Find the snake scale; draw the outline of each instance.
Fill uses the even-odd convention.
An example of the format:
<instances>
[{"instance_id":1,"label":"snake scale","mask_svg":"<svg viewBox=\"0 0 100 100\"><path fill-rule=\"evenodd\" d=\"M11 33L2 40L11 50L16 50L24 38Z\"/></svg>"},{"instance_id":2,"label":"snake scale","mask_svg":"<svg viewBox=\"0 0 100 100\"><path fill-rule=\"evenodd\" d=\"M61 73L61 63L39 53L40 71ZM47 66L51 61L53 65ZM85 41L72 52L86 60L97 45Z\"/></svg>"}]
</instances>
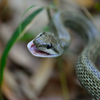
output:
<instances>
[{"instance_id":1,"label":"snake scale","mask_svg":"<svg viewBox=\"0 0 100 100\"><path fill-rule=\"evenodd\" d=\"M100 72L97 68L95 64L96 58L97 60L98 55L100 52L100 34L95 25L82 13L77 11L78 12L70 11L61 11L63 12L58 12L53 16L52 21L56 30L55 34L54 34L50 32L42 32L34 39L30 42L29 42L27 46L29 50L34 56L41 57L55 57L60 56L63 52L65 47L67 47L68 48L70 44L71 38L68 32L65 28L65 26L73 30L79 34L82 37L86 44L86 46L79 57L78 58L76 66L76 73L79 80L82 85L93 98L97 100L100 100Z\"/></svg>"}]
</instances>

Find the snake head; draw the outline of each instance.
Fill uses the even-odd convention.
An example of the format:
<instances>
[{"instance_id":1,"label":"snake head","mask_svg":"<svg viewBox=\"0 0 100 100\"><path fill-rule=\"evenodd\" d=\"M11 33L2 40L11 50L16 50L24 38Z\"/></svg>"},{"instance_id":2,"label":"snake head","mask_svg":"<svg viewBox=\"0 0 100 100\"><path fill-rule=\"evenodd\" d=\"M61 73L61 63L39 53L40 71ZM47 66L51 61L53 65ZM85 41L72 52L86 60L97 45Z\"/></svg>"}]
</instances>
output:
<instances>
[{"instance_id":1,"label":"snake head","mask_svg":"<svg viewBox=\"0 0 100 100\"><path fill-rule=\"evenodd\" d=\"M43 32L39 34L36 38L29 42L27 46L29 50L32 54L33 55L39 57L56 57L61 55L63 51L61 44L60 39L56 37L55 36L53 33L49 32Z\"/></svg>"}]
</instances>

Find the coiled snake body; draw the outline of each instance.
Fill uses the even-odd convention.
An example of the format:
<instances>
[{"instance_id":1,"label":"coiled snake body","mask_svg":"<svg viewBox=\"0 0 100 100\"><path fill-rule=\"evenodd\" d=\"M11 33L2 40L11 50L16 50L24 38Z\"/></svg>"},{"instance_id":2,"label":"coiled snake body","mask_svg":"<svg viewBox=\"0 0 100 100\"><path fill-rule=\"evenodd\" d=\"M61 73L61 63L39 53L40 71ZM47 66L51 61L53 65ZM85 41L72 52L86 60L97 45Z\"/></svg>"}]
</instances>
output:
<instances>
[{"instance_id":1,"label":"coiled snake body","mask_svg":"<svg viewBox=\"0 0 100 100\"><path fill-rule=\"evenodd\" d=\"M96 68L95 63L97 57L100 51L100 35L99 31L98 31L93 23L81 13L80 12L62 11L64 12L59 12L55 14L52 20L57 34L55 35L52 33L48 32L44 32L40 33L37 37L30 42L29 42L27 46L30 52L34 55L40 57L55 57L59 56L63 53L64 47L68 47L70 45L70 41L71 39L69 34L65 28L64 25L72 29L76 32L81 36L82 36L87 44L86 46L79 57L76 66L76 73L79 80L83 87L87 90L89 94L97 100L100 100L100 73L98 69Z\"/></svg>"}]
</instances>

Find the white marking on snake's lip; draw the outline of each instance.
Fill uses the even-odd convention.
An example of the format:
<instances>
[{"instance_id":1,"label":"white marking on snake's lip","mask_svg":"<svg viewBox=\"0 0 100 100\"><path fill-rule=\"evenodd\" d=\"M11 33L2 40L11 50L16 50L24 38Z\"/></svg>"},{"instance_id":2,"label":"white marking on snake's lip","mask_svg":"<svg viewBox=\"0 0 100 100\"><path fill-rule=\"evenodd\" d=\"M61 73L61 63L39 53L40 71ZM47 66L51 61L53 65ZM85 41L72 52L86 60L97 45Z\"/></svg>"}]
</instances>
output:
<instances>
[{"instance_id":1,"label":"white marking on snake's lip","mask_svg":"<svg viewBox=\"0 0 100 100\"><path fill-rule=\"evenodd\" d=\"M35 43L34 45L33 41L34 40L30 41L27 45L28 50L30 51L32 55L39 57L52 57L57 55L53 55L42 51L36 48Z\"/></svg>"}]
</instances>

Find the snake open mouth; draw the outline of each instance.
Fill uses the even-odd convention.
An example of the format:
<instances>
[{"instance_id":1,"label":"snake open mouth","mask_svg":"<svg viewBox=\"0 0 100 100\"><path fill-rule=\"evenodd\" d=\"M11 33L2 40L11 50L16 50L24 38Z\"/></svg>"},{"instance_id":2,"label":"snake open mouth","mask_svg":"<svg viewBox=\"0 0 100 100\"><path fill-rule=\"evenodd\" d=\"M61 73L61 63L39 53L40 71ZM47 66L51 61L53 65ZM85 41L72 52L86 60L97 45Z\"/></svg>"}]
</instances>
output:
<instances>
[{"instance_id":1,"label":"snake open mouth","mask_svg":"<svg viewBox=\"0 0 100 100\"><path fill-rule=\"evenodd\" d=\"M32 50L34 54L39 53L39 54L43 54L50 55L50 54L40 50L36 48L35 44L32 44L31 46L31 50Z\"/></svg>"},{"instance_id":2,"label":"snake open mouth","mask_svg":"<svg viewBox=\"0 0 100 100\"><path fill-rule=\"evenodd\" d=\"M48 53L47 53L36 48L35 43L34 45L33 41L30 41L27 46L28 50L30 51L32 55L39 57L50 57L52 55Z\"/></svg>"}]
</instances>

